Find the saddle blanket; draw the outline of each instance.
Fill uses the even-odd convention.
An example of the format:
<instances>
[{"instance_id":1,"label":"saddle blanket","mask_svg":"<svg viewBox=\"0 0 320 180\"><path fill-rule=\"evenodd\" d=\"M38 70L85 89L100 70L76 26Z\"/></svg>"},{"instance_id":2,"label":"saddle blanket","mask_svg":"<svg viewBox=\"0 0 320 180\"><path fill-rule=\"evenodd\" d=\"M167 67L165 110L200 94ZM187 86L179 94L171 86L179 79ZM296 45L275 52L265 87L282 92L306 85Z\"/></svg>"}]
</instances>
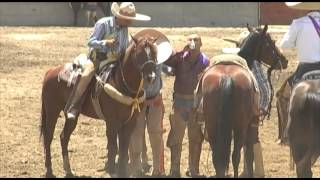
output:
<instances>
[{"instance_id":1,"label":"saddle blanket","mask_svg":"<svg viewBox=\"0 0 320 180\"><path fill-rule=\"evenodd\" d=\"M246 60L239 56L234 54L221 54L223 55L214 56L210 61L210 65L207 69L211 68L213 66L220 64L235 64L240 66L248 71L253 81L253 82L256 92L259 92L259 86L257 81L255 77L250 69L247 64Z\"/></svg>"}]
</instances>

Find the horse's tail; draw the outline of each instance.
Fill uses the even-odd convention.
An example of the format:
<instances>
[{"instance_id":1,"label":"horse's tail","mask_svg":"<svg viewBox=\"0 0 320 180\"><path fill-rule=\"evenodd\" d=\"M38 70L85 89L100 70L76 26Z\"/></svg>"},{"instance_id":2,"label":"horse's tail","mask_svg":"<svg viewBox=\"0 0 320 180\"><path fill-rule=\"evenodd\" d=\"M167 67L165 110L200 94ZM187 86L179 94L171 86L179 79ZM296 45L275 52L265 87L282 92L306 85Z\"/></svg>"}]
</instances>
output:
<instances>
[{"instance_id":1,"label":"horse's tail","mask_svg":"<svg viewBox=\"0 0 320 180\"><path fill-rule=\"evenodd\" d=\"M46 136L46 126L45 128L46 124L46 114L45 109L44 102L42 102L41 113L41 117L40 132L40 139L42 138L44 140Z\"/></svg>"},{"instance_id":2,"label":"horse's tail","mask_svg":"<svg viewBox=\"0 0 320 180\"><path fill-rule=\"evenodd\" d=\"M228 170L230 157L231 148L232 132L232 119L231 121L232 111L232 93L234 85L234 82L232 78L227 76L225 76L221 78L219 86L220 86L220 91L218 94L218 98L220 98L219 102L221 103L221 108L219 111L219 117L217 120L216 133L215 138L217 139L213 142L216 142L216 152L215 152L218 156L220 155L219 159L220 163L223 166L221 168ZM213 100L216 101L217 99Z\"/></svg>"},{"instance_id":3,"label":"horse's tail","mask_svg":"<svg viewBox=\"0 0 320 180\"><path fill-rule=\"evenodd\" d=\"M41 102L41 109L40 126L40 134L39 139L40 141L42 137L42 139L44 144L44 141L46 137L46 112L44 100L45 87L45 83L46 84L49 71L47 71L44 77L44 79L42 83L42 87Z\"/></svg>"},{"instance_id":4,"label":"horse's tail","mask_svg":"<svg viewBox=\"0 0 320 180\"><path fill-rule=\"evenodd\" d=\"M320 93L313 89L306 92L302 95L301 100L299 103L295 104L291 104L292 106L290 110L290 116L295 118L291 120L294 121L298 121L295 123L297 123L302 127L308 127L307 131L311 131L311 132L310 143L311 141L310 147L305 154L305 156L300 160L299 164L302 164L308 161L308 157L313 156L312 154L316 148L320 148L319 137L320 139L320 112L319 114L320 106ZM312 157L312 163L314 163L314 157Z\"/></svg>"},{"instance_id":5,"label":"horse's tail","mask_svg":"<svg viewBox=\"0 0 320 180\"><path fill-rule=\"evenodd\" d=\"M313 135L315 146L319 139L318 139L320 136L320 112L319 114L320 106L320 93L315 90L311 91L308 91L304 96L304 105L300 108L302 108L301 111L305 114L306 112L308 117L309 115L310 119L310 126L313 130L311 131L314 133ZM319 142L317 145L320 146Z\"/></svg>"}]
</instances>

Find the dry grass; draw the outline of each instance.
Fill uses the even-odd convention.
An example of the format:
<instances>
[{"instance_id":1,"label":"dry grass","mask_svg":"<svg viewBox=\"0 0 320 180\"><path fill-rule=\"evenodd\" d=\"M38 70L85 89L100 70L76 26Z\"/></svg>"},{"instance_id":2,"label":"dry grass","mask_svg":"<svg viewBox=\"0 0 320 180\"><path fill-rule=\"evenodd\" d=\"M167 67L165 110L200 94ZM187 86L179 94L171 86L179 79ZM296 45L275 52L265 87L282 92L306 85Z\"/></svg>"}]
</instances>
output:
<instances>
[{"instance_id":1,"label":"dry grass","mask_svg":"<svg viewBox=\"0 0 320 180\"><path fill-rule=\"evenodd\" d=\"M45 72L51 67L70 61L80 53L87 53L86 43L92 30L88 28L44 27L0 27L0 133L0 177L42 177L45 171L44 166L44 156L41 142L39 140L39 129L41 84ZM109 177L109 175L102 171L106 156L106 146L105 125L103 121L99 121L81 116L78 125L71 138L69 148L70 152L71 166L77 175L95 177ZM270 120L265 122L260 129L260 138L262 142L266 177L295 177L295 172L289 170L289 158L288 147L280 146L275 143L277 136L277 116L275 107L273 102L272 116ZM226 37L235 39L244 28L157 28L166 34L172 42L173 46L179 49L184 45L186 35L193 33L199 33L203 40L203 51L210 57L220 54L221 47L233 47L233 45L221 39ZM60 118L57 124L52 145L52 159L54 172L59 178L64 176L59 136L64 123L64 118ZM165 129L164 140L166 141L170 127L169 126L168 115L171 109L171 97L173 81L173 77L164 77L164 96L166 111L164 122ZM276 91L280 85L296 68L296 55L294 51L288 51L285 55L290 59L289 68L281 73L277 72L273 76L273 83ZM203 145L203 151L200 164L201 172L208 176L215 175L212 165L207 141ZM272 26L270 30L272 37L279 40L288 26ZM187 139L185 137L182 158L182 172L187 168ZM165 147L165 169L168 174L170 166L170 150ZM313 167L314 177L320 177L320 161ZM141 28L131 28L129 32L133 34ZM149 148L149 158L151 162L151 153Z\"/></svg>"}]
</instances>

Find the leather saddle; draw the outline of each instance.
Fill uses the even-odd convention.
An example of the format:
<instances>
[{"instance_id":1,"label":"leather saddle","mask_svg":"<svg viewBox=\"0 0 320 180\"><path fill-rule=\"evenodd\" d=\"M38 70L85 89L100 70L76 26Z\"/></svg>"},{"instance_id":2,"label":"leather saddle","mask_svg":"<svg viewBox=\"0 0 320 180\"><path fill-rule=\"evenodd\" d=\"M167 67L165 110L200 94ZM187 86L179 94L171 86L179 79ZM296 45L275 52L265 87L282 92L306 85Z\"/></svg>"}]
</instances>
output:
<instances>
[{"instance_id":1,"label":"leather saddle","mask_svg":"<svg viewBox=\"0 0 320 180\"><path fill-rule=\"evenodd\" d=\"M61 81L67 82L67 86L69 87L74 85L76 81L78 76L83 72L85 64L89 61L91 60L89 59L88 59L86 54L81 54L71 63L67 63L65 64L63 69L59 72L58 80ZM112 61L114 62L107 62L101 63L99 68L96 73L100 79L104 82L107 82L113 75L113 70L116 65L117 65L117 61ZM103 88L103 87L98 84L100 83L95 83L94 87L95 87L92 92L93 97L97 97Z\"/></svg>"}]
</instances>

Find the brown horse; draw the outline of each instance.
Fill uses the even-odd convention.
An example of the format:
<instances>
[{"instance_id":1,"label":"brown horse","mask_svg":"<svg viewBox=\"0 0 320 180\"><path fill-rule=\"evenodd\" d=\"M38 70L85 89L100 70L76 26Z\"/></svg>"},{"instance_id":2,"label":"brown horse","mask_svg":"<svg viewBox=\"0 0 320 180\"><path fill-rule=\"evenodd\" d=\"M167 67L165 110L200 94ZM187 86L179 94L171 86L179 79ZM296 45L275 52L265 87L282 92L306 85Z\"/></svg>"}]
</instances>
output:
<instances>
[{"instance_id":1,"label":"brown horse","mask_svg":"<svg viewBox=\"0 0 320 180\"><path fill-rule=\"evenodd\" d=\"M293 159L296 165L296 173L299 178L303 177L310 178L312 177L312 173L311 169L312 165L320 155L320 116L319 112L320 108L320 79L316 80L309 80L303 81L297 84L294 88L290 99L289 112L289 119L290 125L288 128L289 142L290 148L292 152Z\"/></svg>"},{"instance_id":2,"label":"brown horse","mask_svg":"<svg viewBox=\"0 0 320 180\"><path fill-rule=\"evenodd\" d=\"M125 52L123 52L119 60L115 62L115 66L108 80L102 84L107 83L116 89L120 93L128 99L132 99L144 95L144 91L140 89L144 81L152 82L155 77L155 69L157 53L157 47L154 45L155 39L148 37L143 37L136 39L132 37L133 40ZM118 176L127 176L128 152L128 148L130 137L136 122L136 116L138 112L133 106L122 103L103 91L98 97L98 100L102 114L105 118L107 128L106 132L108 141L108 156L107 154L108 162L106 165L110 174L113 175L117 173ZM58 82L58 75L64 66L59 66L48 70L43 81L42 93L41 132L43 139L45 154L46 177L54 177L52 170L50 147L52 140L56 123L60 113L63 109L73 88L68 88L66 82ZM67 176L73 176L70 166L68 154L68 145L70 137L77 124L77 120L66 120L64 127L60 137L62 152L64 169ZM82 107L82 114L89 117L98 119L99 117L95 110L92 100L88 94ZM115 158L118 149L117 142L118 137L119 147L118 171L116 171L115 162ZM94 77L87 91L92 92L94 85L97 81ZM142 107L141 101L138 106Z\"/></svg>"},{"instance_id":3,"label":"brown horse","mask_svg":"<svg viewBox=\"0 0 320 180\"><path fill-rule=\"evenodd\" d=\"M225 177L226 171L228 167L231 150L231 142L233 133L234 147L232 157L232 161L234 169L234 177L238 177L238 169L240 158L240 151L244 144L247 148L246 155L246 160L248 167L249 176L253 178L253 145L258 137L258 133L259 101L256 89L253 83L253 79L248 70L238 65L232 64L226 64L222 63L210 67L205 72L200 81L200 90L203 96L203 109L205 121L205 125L208 136L208 140L210 144L212 151L213 164L216 170L217 177ZM251 68L253 61L256 60L264 63L270 66L268 74L270 80L270 74L273 69L287 68L287 61L277 48L267 31L268 27L267 25L262 29L253 29L247 25L250 34L246 37L241 45L238 55L247 61L247 65Z\"/></svg>"}]
</instances>

